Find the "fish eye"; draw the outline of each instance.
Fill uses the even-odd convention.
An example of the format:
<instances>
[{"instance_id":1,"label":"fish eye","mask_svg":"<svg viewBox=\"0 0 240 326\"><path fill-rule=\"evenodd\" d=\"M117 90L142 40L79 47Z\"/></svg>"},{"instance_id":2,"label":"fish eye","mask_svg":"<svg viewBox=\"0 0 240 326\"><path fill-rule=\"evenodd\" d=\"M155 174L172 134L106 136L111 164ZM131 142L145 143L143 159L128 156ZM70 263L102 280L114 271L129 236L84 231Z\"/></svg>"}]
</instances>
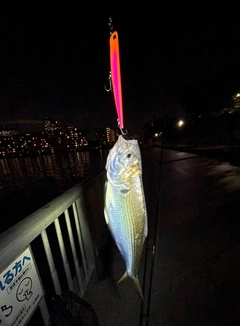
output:
<instances>
[{"instance_id":1,"label":"fish eye","mask_svg":"<svg viewBox=\"0 0 240 326\"><path fill-rule=\"evenodd\" d=\"M126 155L128 156L126 157L130 158L132 154L130 153Z\"/></svg>"}]
</instances>

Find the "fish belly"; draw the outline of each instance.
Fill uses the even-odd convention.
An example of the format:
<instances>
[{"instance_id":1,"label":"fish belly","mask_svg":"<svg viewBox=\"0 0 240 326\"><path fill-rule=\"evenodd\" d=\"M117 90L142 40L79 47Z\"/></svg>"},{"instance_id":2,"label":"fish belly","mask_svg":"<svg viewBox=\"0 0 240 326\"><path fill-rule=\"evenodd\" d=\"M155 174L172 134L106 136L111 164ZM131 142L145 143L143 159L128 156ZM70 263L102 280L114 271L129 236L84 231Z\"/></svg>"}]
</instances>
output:
<instances>
[{"instance_id":1,"label":"fish belly","mask_svg":"<svg viewBox=\"0 0 240 326\"><path fill-rule=\"evenodd\" d=\"M126 273L130 276L136 276L142 252L144 240L145 240L145 222L146 216L145 205L145 201L143 193L139 195L134 190L134 188L127 191L120 186L113 186L108 181L106 190L105 209L105 215L106 221L114 239L126 263Z\"/></svg>"}]
</instances>

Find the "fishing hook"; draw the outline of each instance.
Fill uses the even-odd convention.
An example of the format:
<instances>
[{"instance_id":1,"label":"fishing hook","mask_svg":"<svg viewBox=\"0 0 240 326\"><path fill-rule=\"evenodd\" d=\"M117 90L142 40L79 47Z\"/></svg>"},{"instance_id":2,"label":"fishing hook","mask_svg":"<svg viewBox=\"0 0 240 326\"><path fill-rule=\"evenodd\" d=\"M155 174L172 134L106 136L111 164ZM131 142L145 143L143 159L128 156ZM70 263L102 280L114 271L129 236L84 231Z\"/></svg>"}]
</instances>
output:
<instances>
[{"instance_id":1,"label":"fishing hook","mask_svg":"<svg viewBox=\"0 0 240 326\"><path fill-rule=\"evenodd\" d=\"M109 88L106 87L106 85L104 85L105 90L108 92L113 91L112 80L111 72L110 70L108 79L109 83Z\"/></svg>"},{"instance_id":2,"label":"fishing hook","mask_svg":"<svg viewBox=\"0 0 240 326\"><path fill-rule=\"evenodd\" d=\"M113 32L113 23L111 17L109 17L109 22L108 23L110 32L110 36Z\"/></svg>"},{"instance_id":3,"label":"fishing hook","mask_svg":"<svg viewBox=\"0 0 240 326\"><path fill-rule=\"evenodd\" d=\"M126 128L124 132L124 128L121 128L120 126L119 119L117 119L118 125L119 130L120 128L121 135L125 136L129 133L128 132Z\"/></svg>"},{"instance_id":4,"label":"fishing hook","mask_svg":"<svg viewBox=\"0 0 240 326\"><path fill-rule=\"evenodd\" d=\"M105 90L108 92L113 91L112 79L111 72L110 70L108 79L109 81L109 88L106 87L106 85L104 85ZM111 36L114 30L113 29L113 23L111 17L109 17L109 21L108 23L109 27L110 35Z\"/></svg>"}]
</instances>

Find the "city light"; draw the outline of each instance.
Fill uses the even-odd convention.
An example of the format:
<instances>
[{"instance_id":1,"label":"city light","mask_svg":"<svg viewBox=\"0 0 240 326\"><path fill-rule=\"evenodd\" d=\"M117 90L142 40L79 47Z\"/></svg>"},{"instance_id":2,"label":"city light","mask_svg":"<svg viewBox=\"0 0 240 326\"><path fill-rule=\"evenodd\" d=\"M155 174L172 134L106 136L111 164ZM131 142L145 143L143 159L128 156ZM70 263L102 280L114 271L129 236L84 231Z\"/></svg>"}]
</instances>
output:
<instances>
[{"instance_id":1,"label":"city light","mask_svg":"<svg viewBox=\"0 0 240 326\"><path fill-rule=\"evenodd\" d=\"M184 121L183 120L179 120L178 122L178 126L179 128L183 126L184 125Z\"/></svg>"},{"instance_id":2,"label":"city light","mask_svg":"<svg viewBox=\"0 0 240 326\"><path fill-rule=\"evenodd\" d=\"M44 130L45 131L20 134L14 129L8 129L4 127L0 127L0 157L15 157L24 155L24 156L54 153L56 149L56 151L62 151L66 150L69 151L78 149L82 146L88 146L88 143L86 139L86 130L67 125L64 121L58 121L54 122L50 119L45 119Z\"/></svg>"}]
</instances>

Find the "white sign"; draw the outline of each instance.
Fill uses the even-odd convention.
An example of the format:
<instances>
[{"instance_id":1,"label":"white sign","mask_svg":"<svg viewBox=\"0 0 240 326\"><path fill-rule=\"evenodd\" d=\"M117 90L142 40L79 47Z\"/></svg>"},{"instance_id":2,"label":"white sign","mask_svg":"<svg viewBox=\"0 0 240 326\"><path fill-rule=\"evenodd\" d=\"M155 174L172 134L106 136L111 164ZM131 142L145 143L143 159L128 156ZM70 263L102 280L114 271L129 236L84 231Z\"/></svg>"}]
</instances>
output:
<instances>
[{"instance_id":1,"label":"white sign","mask_svg":"<svg viewBox=\"0 0 240 326\"><path fill-rule=\"evenodd\" d=\"M24 325L37 307L39 302L43 295L43 291L35 266L34 260L31 252L28 247L24 252L15 259L5 270L0 273L0 326L13 326Z\"/></svg>"}]
</instances>

